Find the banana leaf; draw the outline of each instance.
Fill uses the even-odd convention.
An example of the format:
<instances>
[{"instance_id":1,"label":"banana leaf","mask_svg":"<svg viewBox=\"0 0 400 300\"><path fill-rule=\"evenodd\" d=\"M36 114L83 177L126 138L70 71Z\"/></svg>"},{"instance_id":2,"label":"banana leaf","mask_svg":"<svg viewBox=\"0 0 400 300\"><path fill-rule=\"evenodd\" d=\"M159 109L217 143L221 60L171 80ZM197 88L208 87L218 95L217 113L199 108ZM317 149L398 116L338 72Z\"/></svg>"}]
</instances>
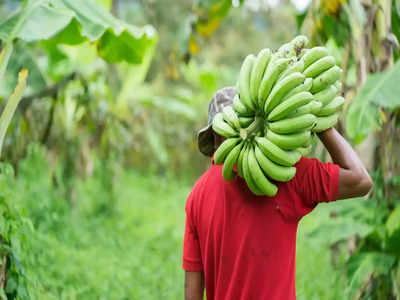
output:
<instances>
[{"instance_id":1,"label":"banana leaf","mask_svg":"<svg viewBox=\"0 0 400 300\"><path fill-rule=\"evenodd\" d=\"M26 42L36 42L42 40L52 40L58 43L65 44L79 44L85 41L89 41L96 44L98 53L104 60L114 63L124 61L135 64L141 63L148 49L152 47L157 40L157 35L155 29L150 26L138 27L124 22L115 18L107 11L92 0L32 0L27 6L20 9L4 22L0 26L0 40L7 41L14 32L15 37Z\"/></svg>"}]
</instances>

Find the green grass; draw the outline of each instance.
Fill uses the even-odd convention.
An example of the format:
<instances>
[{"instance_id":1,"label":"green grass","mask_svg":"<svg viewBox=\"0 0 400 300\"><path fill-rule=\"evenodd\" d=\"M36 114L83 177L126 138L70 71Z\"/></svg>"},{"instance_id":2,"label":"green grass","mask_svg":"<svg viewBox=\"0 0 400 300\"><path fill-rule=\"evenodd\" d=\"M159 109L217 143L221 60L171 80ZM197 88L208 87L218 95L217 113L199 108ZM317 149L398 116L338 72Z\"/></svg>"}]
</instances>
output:
<instances>
[{"instance_id":1,"label":"green grass","mask_svg":"<svg viewBox=\"0 0 400 300\"><path fill-rule=\"evenodd\" d=\"M112 193L105 188L103 170L99 167L92 177L84 180L75 180L74 200L70 203L65 198L65 191L62 185L55 188L50 179L50 170L43 158L41 151L34 151L21 165L19 176L13 188L18 191L16 201L26 210L26 214L33 222L36 231L29 234L29 247L22 256L30 292L35 299L183 299L183 272L181 268L182 241L184 228L184 206L186 197L190 190L192 184L171 178L164 179L151 175L143 175L131 170L122 170ZM297 285L298 299L343 299L344 282L341 270L334 270L330 263L330 248L321 241L310 239L307 234L318 226L319 222L328 216L329 208L325 205L302 220L299 232L297 254Z\"/></svg>"},{"instance_id":2,"label":"green grass","mask_svg":"<svg viewBox=\"0 0 400 300\"><path fill-rule=\"evenodd\" d=\"M318 239L310 238L309 234L313 231L329 217L329 214L337 204L344 204L342 203L321 204L308 215L303 218L299 225L297 240L296 269L296 282L297 300L339 299L346 299L345 292L345 285L343 251L340 251L338 260L340 264L335 268L332 266L330 245L320 238Z\"/></svg>"}]
</instances>

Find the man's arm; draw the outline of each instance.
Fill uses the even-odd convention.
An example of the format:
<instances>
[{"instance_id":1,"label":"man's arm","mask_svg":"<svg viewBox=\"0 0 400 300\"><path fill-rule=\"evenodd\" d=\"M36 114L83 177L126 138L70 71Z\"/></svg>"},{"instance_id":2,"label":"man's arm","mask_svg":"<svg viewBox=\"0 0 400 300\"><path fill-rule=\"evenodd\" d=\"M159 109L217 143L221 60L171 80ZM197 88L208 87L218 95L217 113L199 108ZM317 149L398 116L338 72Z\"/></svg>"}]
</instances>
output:
<instances>
[{"instance_id":1,"label":"man's arm","mask_svg":"<svg viewBox=\"0 0 400 300\"><path fill-rule=\"evenodd\" d=\"M362 196L367 194L371 188L373 183L369 175L358 156L349 144L334 128L331 128L318 134L319 137L329 153L334 163L340 166L339 175L339 186L338 199L343 199Z\"/></svg>"},{"instance_id":2,"label":"man's arm","mask_svg":"<svg viewBox=\"0 0 400 300\"><path fill-rule=\"evenodd\" d=\"M186 271L185 274L185 300L203 300L204 292L204 274L202 271L196 272L190 272Z\"/></svg>"}]
</instances>

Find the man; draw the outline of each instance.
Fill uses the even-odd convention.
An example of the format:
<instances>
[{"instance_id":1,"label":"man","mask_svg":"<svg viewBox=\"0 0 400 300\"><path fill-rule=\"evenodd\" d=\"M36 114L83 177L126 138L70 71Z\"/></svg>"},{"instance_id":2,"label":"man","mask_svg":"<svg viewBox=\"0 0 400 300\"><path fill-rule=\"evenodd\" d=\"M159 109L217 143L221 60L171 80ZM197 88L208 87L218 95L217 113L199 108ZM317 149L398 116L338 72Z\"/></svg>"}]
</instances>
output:
<instances>
[{"instance_id":1,"label":"man","mask_svg":"<svg viewBox=\"0 0 400 300\"><path fill-rule=\"evenodd\" d=\"M186 202L186 223L183 252L183 268L185 272L185 300L199 300L203 298L205 288L208 300L255 300L259 299L278 300L295 300L295 255L297 226L301 218L313 210L318 203L366 195L372 186L372 181L362 163L352 148L336 130L332 128L317 134L331 156L333 163L323 163L317 160L303 157L296 165L296 176L290 181L285 183L277 182L278 192L274 197L256 196L250 192L244 180L238 176L231 182L225 181L222 176L222 166L215 165L213 159L210 167L197 181ZM198 143L200 152L211 157L224 138L213 132L211 126L212 120L216 113L221 111L224 106L231 105L236 92L235 88L228 87L218 91L214 96L209 106L208 119L208 126L199 132Z\"/></svg>"}]
</instances>

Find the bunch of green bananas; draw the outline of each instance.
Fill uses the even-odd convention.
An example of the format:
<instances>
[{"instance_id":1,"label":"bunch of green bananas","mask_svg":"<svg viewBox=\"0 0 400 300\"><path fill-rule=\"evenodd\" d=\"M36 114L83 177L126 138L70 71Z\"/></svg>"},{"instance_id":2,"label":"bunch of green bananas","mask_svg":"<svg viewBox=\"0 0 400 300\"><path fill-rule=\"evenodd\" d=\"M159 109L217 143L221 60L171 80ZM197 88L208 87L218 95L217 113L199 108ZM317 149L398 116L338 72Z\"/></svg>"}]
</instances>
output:
<instances>
[{"instance_id":1,"label":"bunch of green bananas","mask_svg":"<svg viewBox=\"0 0 400 300\"><path fill-rule=\"evenodd\" d=\"M234 98L232 107L225 107L222 112L217 114L213 121L213 130L219 134L227 138L219 147L214 155L215 164L223 164L223 177L228 181L234 180L235 175L234 166L236 165L238 175L244 178L249 188L254 194L273 196L277 193L277 186L270 180L285 182L290 180L295 176L296 168L292 166L310 151L312 139L312 132L318 132L333 126L337 121L337 112L343 104L344 99L337 95L341 87L339 81L342 71L336 64L335 60L324 47L317 47L310 49L304 49L309 40L303 36L298 36L290 42L283 45L274 53L269 49L263 49L255 57L252 53L246 57L242 65L237 83L238 95Z\"/></svg>"},{"instance_id":2,"label":"bunch of green bananas","mask_svg":"<svg viewBox=\"0 0 400 300\"><path fill-rule=\"evenodd\" d=\"M341 68L337 66L334 57L330 56L327 49L323 47L316 47L314 48L305 50L303 58L305 65L303 73L307 78L312 78L313 81L311 91L313 93L314 97L320 104L320 108L315 110L314 113L317 117L317 121L316 126L311 130L314 132L319 132L327 129L335 125L338 119L338 112L342 107L344 103L344 97L339 96L342 86L339 80L341 76L342 72Z\"/></svg>"}]
</instances>

